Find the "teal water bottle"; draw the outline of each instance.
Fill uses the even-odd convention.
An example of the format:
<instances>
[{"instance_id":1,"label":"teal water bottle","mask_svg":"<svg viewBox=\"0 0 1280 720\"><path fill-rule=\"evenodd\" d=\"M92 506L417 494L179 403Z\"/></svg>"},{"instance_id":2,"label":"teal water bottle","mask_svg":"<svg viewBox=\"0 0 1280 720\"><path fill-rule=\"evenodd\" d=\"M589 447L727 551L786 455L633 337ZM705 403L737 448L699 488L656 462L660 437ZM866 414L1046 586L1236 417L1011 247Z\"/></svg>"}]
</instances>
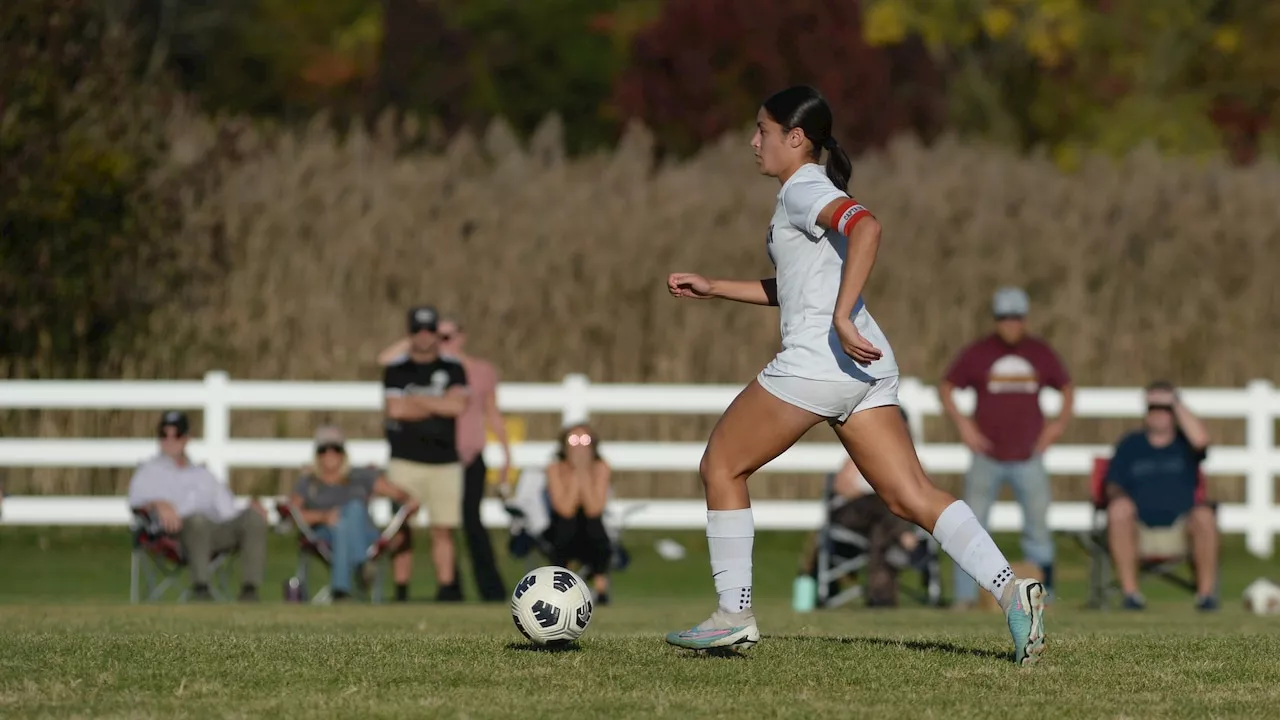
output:
<instances>
[{"instance_id":1,"label":"teal water bottle","mask_svg":"<svg viewBox=\"0 0 1280 720\"><path fill-rule=\"evenodd\" d=\"M792 600L793 610L797 612L809 612L814 609L816 600L816 582L812 576L805 574L796 577L793 584L793 596Z\"/></svg>"}]
</instances>

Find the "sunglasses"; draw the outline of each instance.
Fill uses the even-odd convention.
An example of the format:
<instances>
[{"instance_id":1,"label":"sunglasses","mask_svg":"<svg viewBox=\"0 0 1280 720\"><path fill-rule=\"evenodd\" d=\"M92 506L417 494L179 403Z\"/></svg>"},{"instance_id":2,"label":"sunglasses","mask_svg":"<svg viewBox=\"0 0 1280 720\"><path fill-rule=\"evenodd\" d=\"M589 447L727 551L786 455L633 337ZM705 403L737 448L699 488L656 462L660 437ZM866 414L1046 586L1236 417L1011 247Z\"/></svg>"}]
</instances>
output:
<instances>
[{"instance_id":1,"label":"sunglasses","mask_svg":"<svg viewBox=\"0 0 1280 720\"><path fill-rule=\"evenodd\" d=\"M1174 409L1172 405L1164 404L1149 404L1147 407L1147 412L1164 411L1172 412Z\"/></svg>"},{"instance_id":2,"label":"sunglasses","mask_svg":"<svg viewBox=\"0 0 1280 720\"><path fill-rule=\"evenodd\" d=\"M340 454L345 454L345 449L342 444L334 443L327 443L317 446L316 451L316 455L322 455L330 452L334 452Z\"/></svg>"},{"instance_id":3,"label":"sunglasses","mask_svg":"<svg viewBox=\"0 0 1280 720\"><path fill-rule=\"evenodd\" d=\"M583 447L591 445L593 441L592 437L588 434L573 434L568 436L567 443L571 446L581 446Z\"/></svg>"},{"instance_id":4,"label":"sunglasses","mask_svg":"<svg viewBox=\"0 0 1280 720\"><path fill-rule=\"evenodd\" d=\"M1003 315L995 315L995 321L1018 320L1023 320L1025 319L1023 315L1009 314Z\"/></svg>"}]
</instances>

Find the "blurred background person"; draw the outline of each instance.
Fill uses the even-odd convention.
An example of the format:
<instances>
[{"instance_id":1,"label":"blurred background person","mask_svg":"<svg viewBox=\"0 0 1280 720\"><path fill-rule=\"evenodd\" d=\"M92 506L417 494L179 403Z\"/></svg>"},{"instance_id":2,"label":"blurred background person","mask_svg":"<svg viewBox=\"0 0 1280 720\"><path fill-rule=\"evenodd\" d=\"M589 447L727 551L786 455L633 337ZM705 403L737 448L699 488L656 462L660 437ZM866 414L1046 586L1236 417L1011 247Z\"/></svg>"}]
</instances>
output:
<instances>
[{"instance_id":1,"label":"blurred background person","mask_svg":"<svg viewBox=\"0 0 1280 720\"><path fill-rule=\"evenodd\" d=\"M847 457L833 479L833 496L827 509L831 523L857 533L868 540L866 573L867 588L866 603L868 607L892 607L898 604L898 573L900 569L923 559L926 548L917 534L917 526L894 515L851 460ZM817 580L818 548L818 532L810 533L801 561L800 572ZM902 414L905 423L907 417L904 409Z\"/></svg>"},{"instance_id":2,"label":"blurred background person","mask_svg":"<svg viewBox=\"0 0 1280 720\"><path fill-rule=\"evenodd\" d=\"M455 316L445 316L440 320L438 329L442 355L461 362L466 372L469 391L466 409L457 419L457 450L464 472L462 523L476 585L482 600L489 602L504 602L508 600L506 588L499 571L490 536L481 519L481 504L486 491L488 469L483 457L486 440L486 430L493 433L502 448L504 461L499 474L499 490L505 496L509 490L511 463L510 445L505 423L497 405L496 390L500 380L499 370L490 361L466 353L467 332ZM396 341L378 354L378 362L384 366L396 361L407 353L410 341L407 337Z\"/></svg>"},{"instance_id":3,"label":"blurred background person","mask_svg":"<svg viewBox=\"0 0 1280 720\"><path fill-rule=\"evenodd\" d=\"M463 478L456 447L456 419L465 410L467 399L467 381L465 371L459 362L441 355L438 331L439 314L432 306L419 306L410 309L407 320L411 340L408 353L384 368L385 426L390 449L387 477L392 484L405 491L427 511L432 545L432 558L437 580L437 601L460 601L462 597L456 574L456 550L452 531L460 524ZM408 596L407 584L397 584L396 598L404 601Z\"/></svg>"},{"instance_id":4,"label":"blurred background person","mask_svg":"<svg viewBox=\"0 0 1280 720\"><path fill-rule=\"evenodd\" d=\"M555 460L546 469L547 490L552 512L548 535L553 551L552 563L567 568L572 560L590 567L588 580L592 582L597 602L602 605L608 604L608 577L612 555L612 545L603 522L603 515L610 490L611 468L600 455L598 438L588 424L576 424L565 429L561 434Z\"/></svg>"},{"instance_id":5,"label":"blurred background person","mask_svg":"<svg viewBox=\"0 0 1280 720\"><path fill-rule=\"evenodd\" d=\"M143 509L156 518L164 531L179 538L192 581L191 595L194 600L212 600L209 586L212 574L211 561L216 553L238 551L240 555L242 580L239 601L257 601L264 577L266 560L267 512L255 498L245 510L238 509L235 497L228 485L218 480L204 465L194 465L185 452L190 438L188 417L180 411L167 411L162 415L157 428L160 450L157 455L139 465L128 484L128 505L134 509Z\"/></svg>"},{"instance_id":6,"label":"blurred background person","mask_svg":"<svg viewBox=\"0 0 1280 720\"><path fill-rule=\"evenodd\" d=\"M965 445L973 452L972 464L964 480L964 498L983 525L988 525L990 510L1005 483L1010 485L1023 512L1022 551L1025 558L1040 567L1045 588L1052 597L1053 585L1054 540L1048 525L1048 512L1052 495L1049 476L1044 465L1043 452L1062 435L1072 415L1074 395L1071 377L1057 354L1046 342L1027 333L1026 322L1030 300L1021 288L1003 287L993 295L994 331L964 348L952 362L939 386L939 396L946 414L956 426ZM962 609L976 605L977 585L964 572L954 573L955 607ZM1040 391L1047 386L1062 392L1062 407L1058 417L1047 423L1040 408ZM952 394L957 388L975 388L978 402L972 419L959 412Z\"/></svg>"},{"instance_id":7,"label":"blurred background person","mask_svg":"<svg viewBox=\"0 0 1280 720\"><path fill-rule=\"evenodd\" d=\"M1137 610L1146 606L1138 584L1138 567L1140 554L1169 555L1184 552L1183 538L1169 536L1173 532L1190 540L1197 589L1196 608L1216 611L1219 537L1215 509L1205 500L1199 467L1207 456L1210 437L1203 423L1184 405L1170 382L1156 381L1146 388L1147 409L1142 428L1120 438L1109 461L1106 482L1108 541L1115 570L1124 597L1123 608ZM1160 541L1173 540L1168 546Z\"/></svg>"},{"instance_id":8,"label":"blurred background person","mask_svg":"<svg viewBox=\"0 0 1280 720\"><path fill-rule=\"evenodd\" d=\"M334 602L350 598L354 573L364 565L368 548L378 540L379 532L369 515L369 502L375 496L384 496L411 508L414 502L406 492L390 484L379 469L371 468L352 468L345 450L345 437L340 428L333 425L324 425L317 429L315 436L314 465L296 481L289 502L299 510L302 517L331 549L331 586Z\"/></svg>"},{"instance_id":9,"label":"blurred background person","mask_svg":"<svg viewBox=\"0 0 1280 720\"><path fill-rule=\"evenodd\" d=\"M508 600L507 591L499 571L490 535L481 520L481 504L486 492L488 469L483 457L487 431L492 432L502 448L504 461L499 474L499 489L504 496L509 490L511 463L510 444L505 424L496 402L496 391L501 375L493 362L466 353L466 330L454 315L441 318L438 329L442 355L461 362L466 372L469 391L466 409L457 419L457 450L464 472L462 524L477 589L482 600L490 602L504 602ZM378 362L385 366L404 356L409 346L409 338L402 338L379 353Z\"/></svg>"}]
</instances>

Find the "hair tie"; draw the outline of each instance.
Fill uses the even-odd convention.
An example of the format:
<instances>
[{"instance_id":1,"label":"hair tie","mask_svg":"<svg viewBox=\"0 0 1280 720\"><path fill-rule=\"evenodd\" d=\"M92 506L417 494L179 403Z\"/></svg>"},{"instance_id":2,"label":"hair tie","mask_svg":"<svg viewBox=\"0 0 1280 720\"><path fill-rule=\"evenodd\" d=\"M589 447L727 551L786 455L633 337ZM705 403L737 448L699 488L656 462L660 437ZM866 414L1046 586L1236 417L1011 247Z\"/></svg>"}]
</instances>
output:
<instances>
[{"instance_id":1,"label":"hair tie","mask_svg":"<svg viewBox=\"0 0 1280 720\"><path fill-rule=\"evenodd\" d=\"M822 142L822 147L828 150L833 150L837 148L838 144L834 138L835 137L827 136Z\"/></svg>"}]
</instances>

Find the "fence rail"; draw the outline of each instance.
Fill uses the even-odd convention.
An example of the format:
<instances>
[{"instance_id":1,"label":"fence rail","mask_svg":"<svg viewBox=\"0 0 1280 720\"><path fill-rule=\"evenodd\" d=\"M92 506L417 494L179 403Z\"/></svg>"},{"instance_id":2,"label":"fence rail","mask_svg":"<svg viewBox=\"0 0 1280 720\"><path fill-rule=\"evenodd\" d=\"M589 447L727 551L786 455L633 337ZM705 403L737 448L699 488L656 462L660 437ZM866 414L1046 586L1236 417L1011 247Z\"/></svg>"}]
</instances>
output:
<instances>
[{"instance_id":1,"label":"fence rail","mask_svg":"<svg viewBox=\"0 0 1280 720\"><path fill-rule=\"evenodd\" d=\"M0 381L0 408L132 410L179 408L202 412L204 435L190 444L189 452L224 480L232 467L293 468L310 460L310 440L240 438L231 436L231 410L277 410L380 411L382 400L378 383L233 381L222 371L212 371L201 381ZM1280 509L1275 505L1274 478L1280 471L1280 452L1276 449L1275 428L1280 412L1280 393L1266 380L1255 380L1243 388L1192 388L1181 391L1185 402L1201 417L1244 419L1247 439L1243 446L1214 446L1204 467L1208 475L1244 475L1246 501L1221 508L1222 531L1245 534L1248 549L1257 556L1270 557L1280 525ZM503 383L497 390L498 405L506 413L559 413L564 423L584 420L595 414L719 414L741 388L719 385L592 384L583 375L569 375L560 384ZM130 467L157 451L154 439L20 438L0 438L0 467ZM7 524L125 524L129 515L121 497L9 497L0 522ZM924 419L942 412L937 390L913 378L903 378L899 398L909 414L923 465L933 473L963 473L971 455L963 445L924 442ZM696 471L704 444L683 442L610 441L603 449L608 460L619 471ZM701 501L618 500L617 507L631 512L628 527L680 529L701 527L706 517ZM1080 388L1075 396L1077 418L1140 418L1145 410L1143 394L1138 388ZM838 467L844 452L837 443L807 443L793 448L763 468L762 472L828 472ZM755 504L757 526L783 530L815 527L821 511L815 501L763 501ZM1050 474L1088 475L1094 457L1110 454L1108 445L1055 445L1045 455ZM1088 503L1054 502L1049 525L1058 530L1081 530L1089 525ZM553 449L550 442L524 442L513 445L513 464L518 468L542 467ZM354 464L386 462L387 445L379 440L353 440L347 445ZM1022 526L1018 506L1001 502L993 508L992 529L1015 530ZM507 521L498 502L489 500L481 510L488 526L504 526ZM1055 414L1061 406L1060 394L1045 390L1040 401L1046 413ZM973 392L958 392L956 401L965 412L973 409ZM486 462L500 463L500 448L492 445L485 449ZM377 504L374 515L386 514L385 504Z\"/></svg>"}]
</instances>

